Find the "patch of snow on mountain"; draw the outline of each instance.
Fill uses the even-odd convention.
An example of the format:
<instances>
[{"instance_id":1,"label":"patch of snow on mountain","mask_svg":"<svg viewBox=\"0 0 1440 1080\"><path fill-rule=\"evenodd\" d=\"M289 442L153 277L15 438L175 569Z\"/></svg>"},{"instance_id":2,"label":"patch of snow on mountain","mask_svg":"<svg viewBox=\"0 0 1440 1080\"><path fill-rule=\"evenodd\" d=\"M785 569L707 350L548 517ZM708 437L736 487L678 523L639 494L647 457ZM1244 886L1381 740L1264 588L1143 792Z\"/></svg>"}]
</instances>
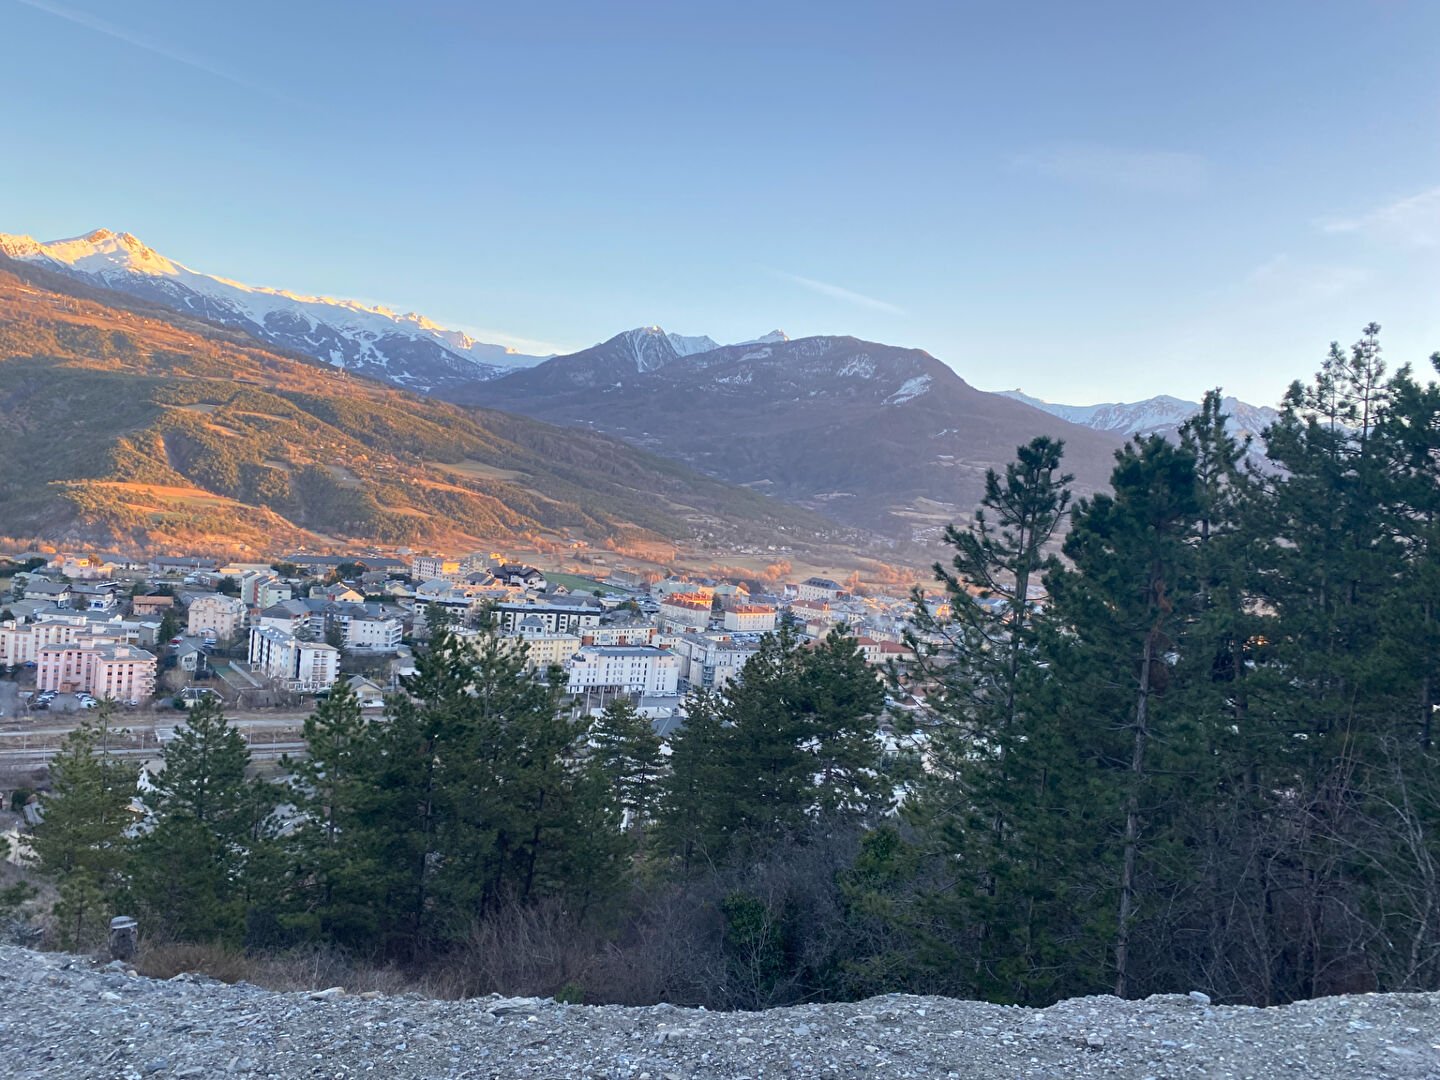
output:
<instances>
[{"instance_id":1,"label":"patch of snow on mountain","mask_svg":"<svg viewBox=\"0 0 1440 1080\"><path fill-rule=\"evenodd\" d=\"M906 380L897 391L885 399L884 404L889 405L899 405L922 395L928 391L933 383L931 375L923 375Z\"/></svg>"},{"instance_id":2,"label":"patch of snow on mountain","mask_svg":"<svg viewBox=\"0 0 1440 1080\"><path fill-rule=\"evenodd\" d=\"M837 376L842 377L852 376L862 378L871 378L875 373L877 367L871 358L862 353L857 355L851 359L841 368L836 372Z\"/></svg>"}]
</instances>

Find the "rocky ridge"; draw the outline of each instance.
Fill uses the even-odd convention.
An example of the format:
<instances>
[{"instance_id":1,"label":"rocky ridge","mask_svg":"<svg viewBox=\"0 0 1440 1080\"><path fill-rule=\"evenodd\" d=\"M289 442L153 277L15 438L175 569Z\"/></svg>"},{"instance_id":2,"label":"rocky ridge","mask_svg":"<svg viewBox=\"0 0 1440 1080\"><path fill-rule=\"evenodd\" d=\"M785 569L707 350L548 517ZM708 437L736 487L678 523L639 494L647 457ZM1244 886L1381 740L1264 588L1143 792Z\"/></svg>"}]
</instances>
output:
<instances>
[{"instance_id":1,"label":"rocky ridge","mask_svg":"<svg viewBox=\"0 0 1440 1080\"><path fill-rule=\"evenodd\" d=\"M185 974L163 982L130 974L119 962L98 967L85 957L0 946L0 1074L12 1079L220 1077L591 1078L595 1080L759 1080L763 1077L892 1077L896 1078L1095 1077L1325 1078L1343 1080L1440 1076L1440 994L1357 995L1314 1000L1272 1009L1217 1006L1199 992L1128 1001L1102 996L1064 1001L1044 1011L898 994L844 1005L814 1005L750 1013L714 1013L665 1005L641 1008L564 1005L548 999L487 997L458 1002L348 993L338 987L285 995Z\"/></svg>"}]
</instances>

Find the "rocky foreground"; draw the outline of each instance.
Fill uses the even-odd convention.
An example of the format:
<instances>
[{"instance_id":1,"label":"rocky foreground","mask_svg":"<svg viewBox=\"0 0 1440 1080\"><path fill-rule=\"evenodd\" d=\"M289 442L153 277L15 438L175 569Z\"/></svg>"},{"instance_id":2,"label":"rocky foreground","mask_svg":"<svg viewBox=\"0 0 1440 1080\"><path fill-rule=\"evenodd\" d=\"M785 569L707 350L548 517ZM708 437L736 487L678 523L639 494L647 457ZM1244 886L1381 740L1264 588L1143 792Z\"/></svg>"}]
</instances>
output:
<instances>
[{"instance_id":1,"label":"rocky foreground","mask_svg":"<svg viewBox=\"0 0 1440 1080\"><path fill-rule=\"evenodd\" d=\"M478 999L462 1002L347 994L341 987L287 995L185 975L164 982L130 975L118 963L96 969L87 958L0 946L0 1076L7 1078L317 1078L592 1078L598 1080L795 1077L973 1078L1072 1077L1349 1078L1440 1077L1440 994L1338 996L1274 1009L1212 1006L1203 994L1155 996L1139 1002L1100 997L1069 1000L1042 1011L899 994L856 1003L725 1014L663 1006L644 1008L568 1006L541 999Z\"/></svg>"}]
</instances>

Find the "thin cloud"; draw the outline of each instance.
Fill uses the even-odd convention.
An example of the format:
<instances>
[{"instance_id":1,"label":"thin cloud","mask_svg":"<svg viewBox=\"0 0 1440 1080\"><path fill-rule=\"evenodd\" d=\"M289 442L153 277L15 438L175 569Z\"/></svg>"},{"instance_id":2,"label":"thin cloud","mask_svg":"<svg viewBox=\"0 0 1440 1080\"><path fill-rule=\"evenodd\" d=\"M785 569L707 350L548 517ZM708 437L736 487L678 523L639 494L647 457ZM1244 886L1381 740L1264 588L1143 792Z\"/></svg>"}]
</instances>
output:
<instances>
[{"instance_id":1,"label":"thin cloud","mask_svg":"<svg viewBox=\"0 0 1440 1080\"><path fill-rule=\"evenodd\" d=\"M1037 149L1017 156L1011 160L1014 168L1080 184L1129 191L1139 191L1169 194L1194 194L1204 189L1210 181L1211 165L1206 159L1191 152L1150 151L1082 144L1061 144Z\"/></svg>"},{"instance_id":2,"label":"thin cloud","mask_svg":"<svg viewBox=\"0 0 1440 1080\"><path fill-rule=\"evenodd\" d=\"M832 284L774 269L767 269L767 273L774 277L802 287L819 294L843 301L852 305L895 315L905 316L909 313L900 306Z\"/></svg>"},{"instance_id":3,"label":"thin cloud","mask_svg":"<svg viewBox=\"0 0 1440 1080\"><path fill-rule=\"evenodd\" d=\"M1252 293L1284 306L1302 306L1336 300L1370 282L1374 276L1373 271L1364 267L1314 263L1295 260L1281 253L1252 270L1245 278L1245 284Z\"/></svg>"},{"instance_id":4,"label":"thin cloud","mask_svg":"<svg viewBox=\"0 0 1440 1080\"><path fill-rule=\"evenodd\" d=\"M294 100L271 87L256 83L218 67L199 57L170 47L141 36L98 17L71 9L47 0L14 0L21 4L75 24L254 92L262 94L287 104L297 104Z\"/></svg>"},{"instance_id":5,"label":"thin cloud","mask_svg":"<svg viewBox=\"0 0 1440 1080\"><path fill-rule=\"evenodd\" d=\"M1414 195L1402 198L1355 218L1334 220L1320 223L1324 232L1335 234L1360 234L1369 238L1415 247L1440 247L1440 185Z\"/></svg>"}]
</instances>

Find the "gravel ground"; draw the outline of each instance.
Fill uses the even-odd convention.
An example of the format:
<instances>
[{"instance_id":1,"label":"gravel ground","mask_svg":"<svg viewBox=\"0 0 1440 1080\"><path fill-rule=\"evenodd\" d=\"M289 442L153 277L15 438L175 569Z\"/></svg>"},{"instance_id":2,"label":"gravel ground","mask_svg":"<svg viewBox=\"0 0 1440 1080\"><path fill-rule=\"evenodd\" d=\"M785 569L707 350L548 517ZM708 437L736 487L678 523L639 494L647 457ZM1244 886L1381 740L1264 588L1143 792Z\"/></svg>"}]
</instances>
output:
<instances>
[{"instance_id":1,"label":"gravel ground","mask_svg":"<svg viewBox=\"0 0 1440 1080\"><path fill-rule=\"evenodd\" d=\"M117 965L97 968L86 958L0 946L0 1076L7 1078L285 1078L589 1078L593 1080L758 1080L762 1077L1005 1078L1048 1077L1347 1078L1440 1078L1440 994L1338 996L1274 1009L1211 1006L1203 995L1163 995L1136 1002L1102 997L1069 1000L1042 1011L898 994L857 1003L726 1014L664 1006L645 1008L566 1006L548 1000L486 998L460 1002L347 994L339 987L308 994L282 994L185 975L164 982L129 975Z\"/></svg>"}]
</instances>

